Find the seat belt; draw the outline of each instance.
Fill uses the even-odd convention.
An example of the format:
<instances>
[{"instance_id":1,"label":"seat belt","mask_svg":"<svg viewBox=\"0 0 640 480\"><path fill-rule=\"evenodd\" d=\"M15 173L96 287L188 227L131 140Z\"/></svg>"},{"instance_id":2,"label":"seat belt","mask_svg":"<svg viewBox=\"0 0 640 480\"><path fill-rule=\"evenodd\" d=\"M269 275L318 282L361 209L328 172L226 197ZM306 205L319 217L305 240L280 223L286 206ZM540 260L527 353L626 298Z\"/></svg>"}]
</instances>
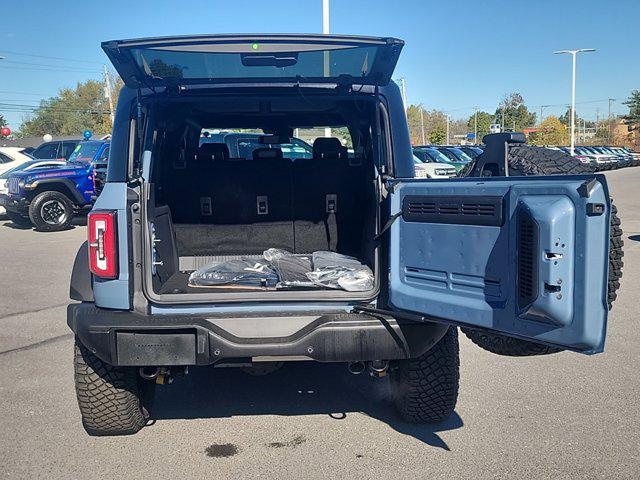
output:
<instances>
[{"instance_id":1,"label":"seat belt","mask_svg":"<svg viewBox=\"0 0 640 480\"><path fill-rule=\"evenodd\" d=\"M336 251L337 247L337 236L338 238L336 212L337 214L337 194L327 194L325 198L326 215L325 220L325 231L327 239L328 250L334 252Z\"/></svg>"}]
</instances>

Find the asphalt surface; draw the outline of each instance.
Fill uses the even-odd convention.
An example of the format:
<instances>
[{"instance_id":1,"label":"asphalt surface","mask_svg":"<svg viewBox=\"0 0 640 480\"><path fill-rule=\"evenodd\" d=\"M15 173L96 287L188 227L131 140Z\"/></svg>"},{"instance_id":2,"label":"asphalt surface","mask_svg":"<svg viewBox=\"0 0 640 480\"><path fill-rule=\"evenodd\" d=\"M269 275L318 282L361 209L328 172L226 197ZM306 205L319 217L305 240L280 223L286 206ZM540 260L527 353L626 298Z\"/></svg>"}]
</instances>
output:
<instances>
[{"instance_id":1,"label":"asphalt surface","mask_svg":"<svg viewBox=\"0 0 640 480\"><path fill-rule=\"evenodd\" d=\"M640 366L637 298L640 292L640 167L606 174L624 223L625 267L620 295L610 316L606 353L591 357L570 353L531 358L506 358L486 353L461 336L461 390L454 417L437 426L415 426L398 421L390 404L388 381L349 375L343 365L291 364L268 377L252 377L234 369L192 368L190 376L159 388L154 422L133 437L91 438L82 429L74 392L72 365L72 337L66 326L65 310L70 272L76 250L86 236L83 226L52 235L14 228L6 219L0 221L0 477L7 478L304 478L550 478L638 478L640 470Z\"/></svg>"}]
</instances>

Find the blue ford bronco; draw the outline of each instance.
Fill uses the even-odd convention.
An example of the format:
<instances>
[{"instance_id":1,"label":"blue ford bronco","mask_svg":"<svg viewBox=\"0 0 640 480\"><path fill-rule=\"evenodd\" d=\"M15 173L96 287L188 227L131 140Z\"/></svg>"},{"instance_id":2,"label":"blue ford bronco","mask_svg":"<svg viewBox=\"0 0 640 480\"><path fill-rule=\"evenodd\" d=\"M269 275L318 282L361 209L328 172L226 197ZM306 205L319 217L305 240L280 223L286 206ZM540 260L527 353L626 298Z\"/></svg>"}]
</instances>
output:
<instances>
[{"instance_id":1,"label":"blue ford bronco","mask_svg":"<svg viewBox=\"0 0 640 480\"><path fill-rule=\"evenodd\" d=\"M97 166L97 171L105 171L109 152L109 142L101 140L79 142L65 165L42 169L12 173L7 180L7 196L3 198L7 214L13 223L25 226L32 226L41 231L58 231L68 228L75 214L91 208L101 188L94 175Z\"/></svg>"},{"instance_id":2,"label":"blue ford bronco","mask_svg":"<svg viewBox=\"0 0 640 480\"><path fill-rule=\"evenodd\" d=\"M502 355L535 355L567 350L587 354L603 352L609 304L614 298L621 272L621 231L611 203L605 177L580 168L581 163L561 153L550 155L525 146L522 133L487 135L485 153L464 169L465 178L434 180L414 178L412 151L400 89L390 80L404 42L395 38L258 34L155 38L106 42L101 45L125 83L118 100L106 184L88 218L88 240L79 251L73 268L68 323L75 335L75 384L83 425L91 435L133 434L151 418L155 387L194 366L237 367L266 373L289 361L346 362L350 372L389 378L400 417L411 422L440 422L454 411L458 395L459 371L458 327L481 347ZM286 159L278 145L289 145L295 129L319 130L345 128L352 140L352 156L336 137L321 135L312 142L312 155ZM224 142L200 142L204 131L262 132L259 146L245 155L231 152Z\"/></svg>"}]
</instances>

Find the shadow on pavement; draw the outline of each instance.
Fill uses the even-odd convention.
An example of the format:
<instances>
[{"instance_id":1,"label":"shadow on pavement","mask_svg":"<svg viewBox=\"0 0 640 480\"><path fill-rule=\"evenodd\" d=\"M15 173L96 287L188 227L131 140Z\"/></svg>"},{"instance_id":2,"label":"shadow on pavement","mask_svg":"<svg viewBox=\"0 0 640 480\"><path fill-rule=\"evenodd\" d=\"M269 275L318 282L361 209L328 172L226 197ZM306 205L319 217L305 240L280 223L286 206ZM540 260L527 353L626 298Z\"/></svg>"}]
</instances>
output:
<instances>
[{"instance_id":1,"label":"shadow on pavement","mask_svg":"<svg viewBox=\"0 0 640 480\"><path fill-rule=\"evenodd\" d=\"M4 220L8 220L8 222L3 224L2 227L10 228L16 230L31 230L38 233L52 233L50 232L39 232L34 229L32 225L23 225L17 224L13 222L5 215L0 215L0 221ZM86 216L75 216L70 226L62 231L72 230L78 227L86 226L87 222Z\"/></svg>"},{"instance_id":2,"label":"shadow on pavement","mask_svg":"<svg viewBox=\"0 0 640 480\"><path fill-rule=\"evenodd\" d=\"M640 235L631 235L627 238L630 240L640 242Z\"/></svg>"},{"instance_id":3,"label":"shadow on pavement","mask_svg":"<svg viewBox=\"0 0 640 480\"><path fill-rule=\"evenodd\" d=\"M406 423L399 419L392 404L391 390L388 379L374 379L365 374L355 376L348 373L344 364L324 364L300 362L286 364L278 371L262 377L251 376L235 368L192 367L187 377L178 377L172 385L158 387L153 415L153 420L172 419L218 418L242 415L302 415L325 414L338 421L345 419L349 413L360 412L385 423L398 432L411 436L432 446L448 450L448 445L438 436L438 432L453 430L463 426L463 422L457 412L440 424L422 425Z\"/></svg>"}]
</instances>

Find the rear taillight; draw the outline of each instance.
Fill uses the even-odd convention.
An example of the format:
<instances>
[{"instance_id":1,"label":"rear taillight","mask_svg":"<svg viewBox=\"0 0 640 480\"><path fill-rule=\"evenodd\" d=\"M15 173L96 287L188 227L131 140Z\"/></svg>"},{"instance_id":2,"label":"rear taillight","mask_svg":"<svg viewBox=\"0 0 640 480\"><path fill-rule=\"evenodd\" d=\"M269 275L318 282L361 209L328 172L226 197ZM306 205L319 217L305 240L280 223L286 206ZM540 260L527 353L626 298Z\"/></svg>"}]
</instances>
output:
<instances>
[{"instance_id":1,"label":"rear taillight","mask_svg":"<svg viewBox=\"0 0 640 480\"><path fill-rule=\"evenodd\" d=\"M112 279L117 277L118 273L117 228L116 215L116 211L94 211L89 213L87 225L88 231L89 257L90 269L93 274L101 278Z\"/></svg>"}]
</instances>

